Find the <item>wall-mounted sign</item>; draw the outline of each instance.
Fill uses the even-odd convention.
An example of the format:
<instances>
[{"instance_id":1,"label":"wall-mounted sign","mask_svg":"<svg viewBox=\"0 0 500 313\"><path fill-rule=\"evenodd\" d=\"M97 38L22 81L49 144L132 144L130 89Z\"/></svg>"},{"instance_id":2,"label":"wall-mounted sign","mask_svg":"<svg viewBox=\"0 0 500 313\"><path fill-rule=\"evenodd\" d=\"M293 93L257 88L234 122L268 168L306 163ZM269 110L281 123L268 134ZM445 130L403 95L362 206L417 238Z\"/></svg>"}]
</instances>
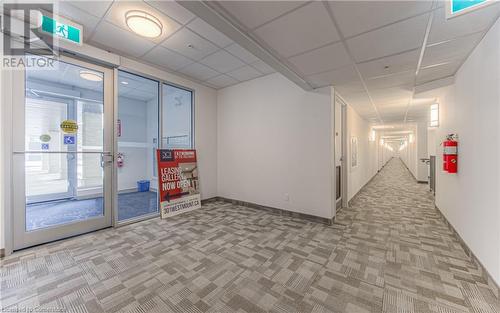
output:
<instances>
[{"instance_id":1,"label":"wall-mounted sign","mask_svg":"<svg viewBox=\"0 0 500 313\"><path fill-rule=\"evenodd\" d=\"M61 130L65 133L69 133L71 134L76 133L78 129L78 125L76 121L72 120L65 120L61 122L60 126Z\"/></svg>"},{"instance_id":2,"label":"wall-mounted sign","mask_svg":"<svg viewBox=\"0 0 500 313\"><path fill-rule=\"evenodd\" d=\"M41 30L46 33L48 33L55 37L62 39L75 44L82 45L83 37L83 30L82 26L74 23L71 23L60 17L51 17L44 15L42 17L42 25Z\"/></svg>"},{"instance_id":3,"label":"wall-mounted sign","mask_svg":"<svg viewBox=\"0 0 500 313\"><path fill-rule=\"evenodd\" d=\"M39 138L41 142L45 142L44 143L50 142L51 138L52 137L48 134L42 134Z\"/></svg>"},{"instance_id":4,"label":"wall-mounted sign","mask_svg":"<svg viewBox=\"0 0 500 313\"><path fill-rule=\"evenodd\" d=\"M122 133L122 128L121 119L117 119L117 137L121 137Z\"/></svg>"},{"instance_id":5,"label":"wall-mounted sign","mask_svg":"<svg viewBox=\"0 0 500 313\"><path fill-rule=\"evenodd\" d=\"M63 140L64 145L72 145L76 143L76 137L73 135L64 135Z\"/></svg>"},{"instance_id":6,"label":"wall-mounted sign","mask_svg":"<svg viewBox=\"0 0 500 313\"><path fill-rule=\"evenodd\" d=\"M358 138L354 136L352 137L351 138L351 147L350 145L351 151L351 168L356 168L358 165Z\"/></svg>"},{"instance_id":7,"label":"wall-mounted sign","mask_svg":"<svg viewBox=\"0 0 500 313\"><path fill-rule=\"evenodd\" d=\"M49 150L49 144L47 143L42 143L41 146L41 150Z\"/></svg>"},{"instance_id":8,"label":"wall-mounted sign","mask_svg":"<svg viewBox=\"0 0 500 313\"><path fill-rule=\"evenodd\" d=\"M446 18L450 18L464 14L485 6L496 2L491 0L448 0L446 3Z\"/></svg>"},{"instance_id":9,"label":"wall-mounted sign","mask_svg":"<svg viewBox=\"0 0 500 313\"><path fill-rule=\"evenodd\" d=\"M176 149L172 150L162 149L157 149L158 171L158 176L160 200L160 207L161 217L163 218L196 209L201 208L201 200L199 190L197 161L196 154L196 150L186 150Z\"/></svg>"}]
</instances>

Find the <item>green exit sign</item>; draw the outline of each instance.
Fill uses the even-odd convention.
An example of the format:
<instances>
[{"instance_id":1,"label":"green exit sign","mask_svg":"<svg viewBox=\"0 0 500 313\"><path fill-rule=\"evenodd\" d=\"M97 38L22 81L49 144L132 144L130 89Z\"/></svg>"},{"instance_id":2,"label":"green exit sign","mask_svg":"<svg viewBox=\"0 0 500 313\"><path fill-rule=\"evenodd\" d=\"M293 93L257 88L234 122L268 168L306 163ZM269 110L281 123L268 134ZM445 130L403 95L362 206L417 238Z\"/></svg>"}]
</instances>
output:
<instances>
[{"instance_id":1,"label":"green exit sign","mask_svg":"<svg viewBox=\"0 0 500 313\"><path fill-rule=\"evenodd\" d=\"M464 14L485 6L486 5L490 4L495 1L489 0L449 0L447 3L447 18L449 18Z\"/></svg>"},{"instance_id":2,"label":"green exit sign","mask_svg":"<svg viewBox=\"0 0 500 313\"><path fill-rule=\"evenodd\" d=\"M79 26L65 22L61 19L44 15L42 17L42 25L41 27L42 31L50 34L53 36L82 46L82 39L83 27Z\"/></svg>"}]
</instances>

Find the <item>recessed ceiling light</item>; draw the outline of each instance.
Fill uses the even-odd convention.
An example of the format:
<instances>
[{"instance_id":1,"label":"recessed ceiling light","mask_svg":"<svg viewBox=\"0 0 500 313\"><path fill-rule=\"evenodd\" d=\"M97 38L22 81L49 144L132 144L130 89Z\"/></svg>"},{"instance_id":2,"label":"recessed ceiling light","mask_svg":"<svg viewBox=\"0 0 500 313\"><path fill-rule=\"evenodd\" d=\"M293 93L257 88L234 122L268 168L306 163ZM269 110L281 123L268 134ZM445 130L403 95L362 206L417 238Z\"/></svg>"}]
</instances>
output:
<instances>
[{"instance_id":1,"label":"recessed ceiling light","mask_svg":"<svg viewBox=\"0 0 500 313\"><path fill-rule=\"evenodd\" d=\"M80 70L79 74L81 78L86 80L95 82L99 82L103 80L102 74L96 72L84 70Z\"/></svg>"},{"instance_id":2,"label":"recessed ceiling light","mask_svg":"<svg viewBox=\"0 0 500 313\"><path fill-rule=\"evenodd\" d=\"M126 81L121 81L121 84L126 85L130 84Z\"/></svg>"},{"instance_id":3,"label":"recessed ceiling light","mask_svg":"<svg viewBox=\"0 0 500 313\"><path fill-rule=\"evenodd\" d=\"M149 38L154 38L159 37L162 33L163 27L159 19L145 12L137 10L127 12L125 15L126 21L127 26L135 33L141 36Z\"/></svg>"}]
</instances>

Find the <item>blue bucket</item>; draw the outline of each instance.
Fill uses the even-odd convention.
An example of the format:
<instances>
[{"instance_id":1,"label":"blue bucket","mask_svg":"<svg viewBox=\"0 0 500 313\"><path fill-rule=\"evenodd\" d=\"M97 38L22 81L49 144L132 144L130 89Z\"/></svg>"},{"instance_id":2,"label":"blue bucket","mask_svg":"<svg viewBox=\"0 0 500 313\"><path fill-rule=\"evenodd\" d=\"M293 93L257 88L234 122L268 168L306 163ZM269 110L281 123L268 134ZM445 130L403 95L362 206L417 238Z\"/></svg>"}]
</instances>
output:
<instances>
[{"instance_id":1,"label":"blue bucket","mask_svg":"<svg viewBox=\"0 0 500 313\"><path fill-rule=\"evenodd\" d=\"M145 192L149 191L150 185L150 181L148 180L139 180L141 181L137 181L137 188L139 192Z\"/></svg>"}]
</instances>

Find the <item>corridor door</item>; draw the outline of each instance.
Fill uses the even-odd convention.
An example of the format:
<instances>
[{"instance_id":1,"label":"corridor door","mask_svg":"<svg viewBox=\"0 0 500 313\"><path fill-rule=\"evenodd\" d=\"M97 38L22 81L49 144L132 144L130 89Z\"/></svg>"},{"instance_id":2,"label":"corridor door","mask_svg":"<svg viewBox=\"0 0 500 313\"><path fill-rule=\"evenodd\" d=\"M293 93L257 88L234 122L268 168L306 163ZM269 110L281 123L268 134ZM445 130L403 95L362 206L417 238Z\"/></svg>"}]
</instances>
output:
<instances>
[{"instance_id":1,"label":"corridor door","mask_svg":"<svg viewBox=\"0 0 500 313\"><path fill-rule=\"evenodd\" d=\"M13 139L13 158L14 172L13 179L14 201L14 249L19 249L68 237L111 226L112 177L113 103L113 71L107 68L65 57L60 57L51 69L34 69L28 68L15 74L15 94L20 101L14 105L13 114L15 129Z\"/></svg>"}]
</instances>

